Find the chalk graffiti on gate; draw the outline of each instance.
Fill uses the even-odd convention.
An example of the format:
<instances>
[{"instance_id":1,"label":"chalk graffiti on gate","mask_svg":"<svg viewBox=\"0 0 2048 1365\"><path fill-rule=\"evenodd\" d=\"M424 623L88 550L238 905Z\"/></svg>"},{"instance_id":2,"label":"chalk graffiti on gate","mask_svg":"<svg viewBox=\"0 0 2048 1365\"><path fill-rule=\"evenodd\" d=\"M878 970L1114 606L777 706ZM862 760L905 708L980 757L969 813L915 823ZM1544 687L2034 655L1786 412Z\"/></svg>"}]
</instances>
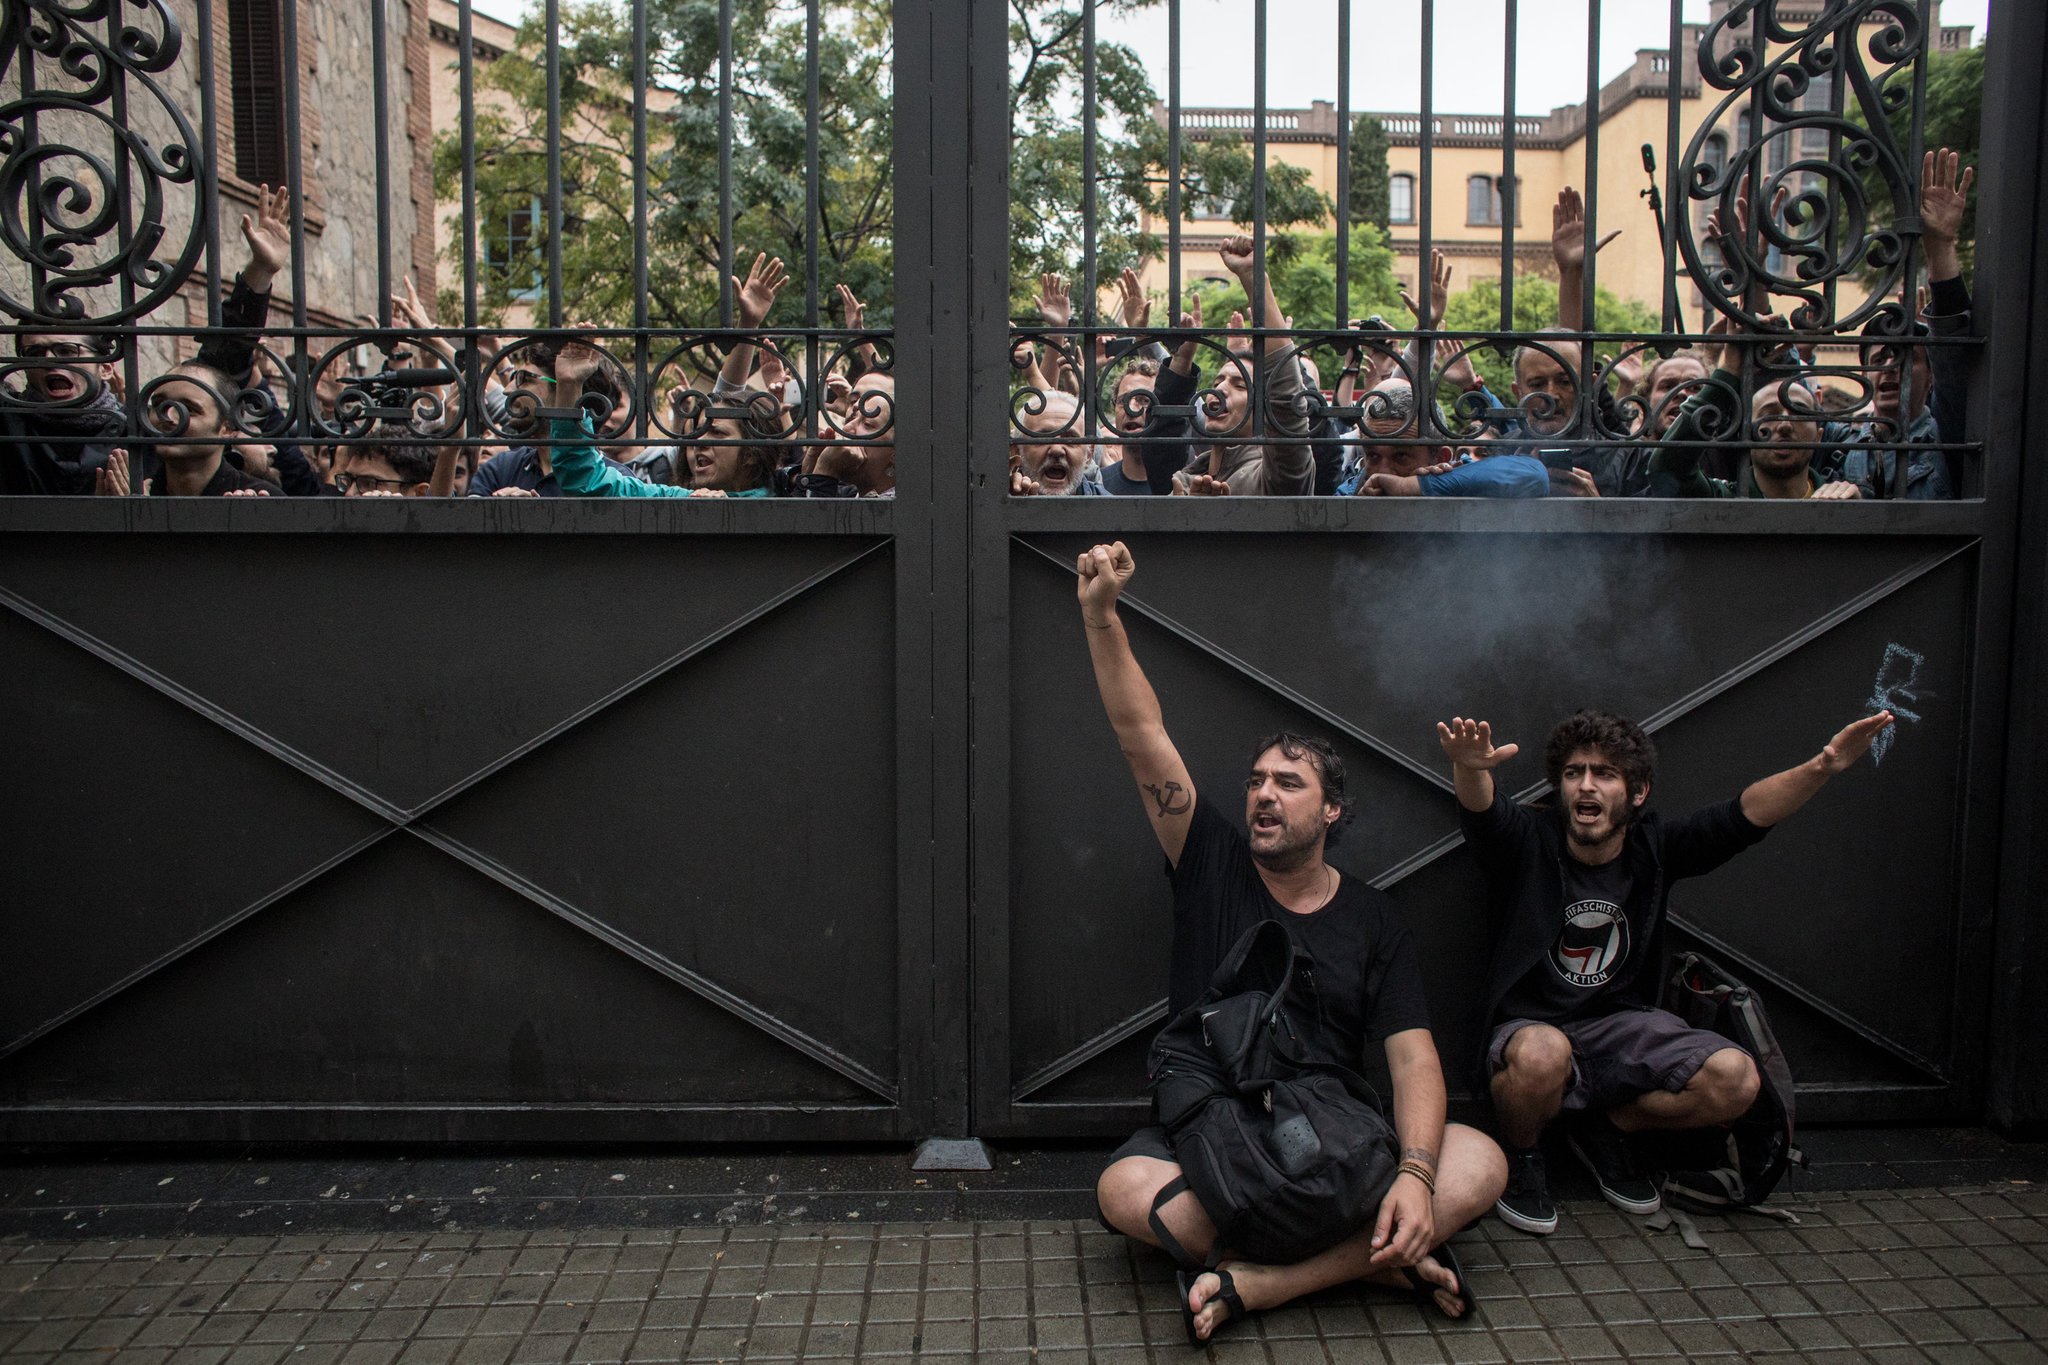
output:
<instances>
[{"instance_id":1,"label":"chalk graffiti on gate","mask_svg":"<svg viewBox=\"0 0 2048 1365\"><path fill-rule=\"evenodd\" d=\"M1873 685L1873 691L1866 703L1873 713L1889 709L1898 721L1919 722L1923 717L1916 711L1903 703L1920 701L1917 689L1920 671L1925 662L1923 655L1895 642L1888 643ZM1872 744L1871 757L1873 765L1880 765L1895 740L1899 726L1894 724L1879 732Z\"/></svg>"}]
</instances>

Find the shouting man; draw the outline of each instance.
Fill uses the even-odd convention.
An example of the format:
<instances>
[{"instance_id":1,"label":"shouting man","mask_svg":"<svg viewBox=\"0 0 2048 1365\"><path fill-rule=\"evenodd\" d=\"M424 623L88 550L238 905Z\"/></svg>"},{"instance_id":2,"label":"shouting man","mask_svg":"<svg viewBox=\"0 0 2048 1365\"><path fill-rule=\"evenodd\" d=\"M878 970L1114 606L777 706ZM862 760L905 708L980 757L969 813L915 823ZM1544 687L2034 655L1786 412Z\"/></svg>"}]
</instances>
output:
<instances>
[{"instance_id":1,"label":"shouting man","mask_svg":"<svg viewBox=\"0 0 2048 1365\"><path fill-rule=\"evenodd\" d=\"M1651 1003L1662 964L1653 951L1673 881L1706 873L1764 837L1770 827L1799 810L1829 779L1858 760L1893 717L1884 711L1842 728L1819 754L1798 766L1750 784L1739 797L1669 821L1644 810L1654 779L1655 747L1639 726L1606 712L1581 711L1555 728L1544 753L1556 807L1548 815L1508 802L1492 771L1519 750L1515 743L1494 747L1489 723L1460 717L1437 727L1450 762L1464 831L1486 878L1498 935L1486 986L1491 1096L1509 1163L1509 1183L1496 1208L1502 1220L1523 1231L1547 1235L1558 1226L1538 1141L1544 1126L1561 1112L1568 1114L1570 1149L1593 1173L1606 1200L1626 1212L1648 1215L1660 1207L1658 1188L1636 1168L1630 1135L1644 1129L1691 1129L1727 1123L1747 1112L1760 1086L1754 1060L1726 1037L1692 1028Z\"/></svg>"},{"instance_id":2,"label":"shouting man","mask_svg":"<svg viewBox=\"0 0 2048 1365\"><path fill-rule=\"evenodd\" d=\"M1215 1246L1215 1225L1190 1191L1161 1205L1161 1218L1182 1248L1218 1267L1194 1279L1186 1305L1194 1334L1203 1339L1242 1312L1267 1308L1355 1278L1413 1291L1453 1318L1468 1313L1472 1301L1445 1243L1498 1197L1507 1176L1499 1148L1477 1130L1445 1123L1446 1091L1409 935L1388 897L1327 864L1323 853L1351 810L1341 759L1325 741L1287 733L1258 743L1244 785L1245 832L1201 795L1164 726L1159 702L1133 655L1117 612L1117 600L1136 566L1120 542L1095 546L1077 560L1081 610L1100 695L1170 869L1174 906L1168 1009L1175 1015L1197 999L1234 941L1259 920L1279 920L1311 964L1327 1020L1321 1060L1359 1068L1369 1039L1383 1047L1392 1078L1393 1114L1403 1165L1369 1229L1291 1265L1252 1265ZM1118 1150L1097 1184L1104 1224L1153 1246L1159 1243L1149 1221L1157 1195L1182 1175L1163 1127L1144 1128Z\"/></svg>"}]
</instances>

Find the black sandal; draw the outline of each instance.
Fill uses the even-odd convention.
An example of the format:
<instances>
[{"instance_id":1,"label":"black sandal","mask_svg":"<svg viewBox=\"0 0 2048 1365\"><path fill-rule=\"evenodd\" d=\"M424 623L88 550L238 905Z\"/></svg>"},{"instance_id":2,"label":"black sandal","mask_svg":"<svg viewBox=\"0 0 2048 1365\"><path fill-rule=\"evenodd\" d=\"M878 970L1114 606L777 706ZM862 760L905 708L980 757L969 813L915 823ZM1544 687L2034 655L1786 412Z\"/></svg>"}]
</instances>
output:
<instances>
[{"instance_id":1,"label":"black sandal","mask_svg":"<svg viewBox=\"0 0 2048 1365\"><path fill-rule=\"evenodd\" d=\"M1431 1250L1427 1255L1455 1277L1458 1287L1455 1294L1465 1308L1455 1319L1443 1313L1434 1296L1439 1292L1447 1292L1423 1278L1413 1267L1404 1267L1402 1273L1413 1288L1413 1296L1419 1306L1434 1309L1451 1321L1467 1321L1475 1314L1477 1305L1462 1267L1448 1241Z\"/></svg>"},{"instance_id":2,"label":"black sandal","mask_svg":"<svg viewBox=\"0 0 2048 1365\"><path fill-rule=\"evenodd\" d=\"M1203 1273L1218 1276L1220 1288L1208 1302L1221 1301L1226 1309L1225 1317L1217 1326L1217 1330L1231 1322L1246 1316L1248 1312L1235 1288L1232 1272L1217 1267L1201 1271L1177 1270L1176 1277L1180 1307L1189 1344L1200 1349L1208 1343L1198 1335L1196 1323L1197 1312L1190 1303L1194 1283Z\"/></svg>"}]
</instances>

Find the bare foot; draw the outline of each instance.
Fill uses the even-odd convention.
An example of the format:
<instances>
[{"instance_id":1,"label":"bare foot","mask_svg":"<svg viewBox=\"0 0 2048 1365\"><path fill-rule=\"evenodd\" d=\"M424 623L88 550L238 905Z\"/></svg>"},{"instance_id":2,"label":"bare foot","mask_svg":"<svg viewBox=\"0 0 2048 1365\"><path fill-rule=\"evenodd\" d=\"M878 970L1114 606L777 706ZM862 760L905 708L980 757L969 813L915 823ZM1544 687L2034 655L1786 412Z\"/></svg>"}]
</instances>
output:
<instances>
[{"instance_id":1,"label":"bare foot","mask_svg":"<svg viewBox=\"0 0 2048 1365\"><path fill-rule=\"evenodd\" d=\"M1196 1278L1190 1292L1189 1305L1194 1311L1197 1337L1206 1340L1231 1317L1229 1308L1218 1296L1222 1286L1220 1278L1214 1272L1205 1272ZM1235 1289L1247 1312L1271 1306L1264 1292L1271 1272L1269 1268L1245 1262L1226 1262L1220 1267L1231 1272Z\"/></svg>"},{"instance_id":2,"label":"bare foot","mask_svg":"<svg viewBox=\"0 0 2048 1365\"><path fill-rule=\"evenodd\" d=\"M1464 1316L1465 1303L1458 1293L1460 1286L1456 1276L1431 1256L1425 1256L1410 1269L1434 1288L1433 1297L1437 1308L1445 1317L1455 1319ZM1366 1282L1413 1293L1414 1287L1401 1269L1390 1269L1377 1272L1367 1278Z\"/></svg>"}]
</instances>

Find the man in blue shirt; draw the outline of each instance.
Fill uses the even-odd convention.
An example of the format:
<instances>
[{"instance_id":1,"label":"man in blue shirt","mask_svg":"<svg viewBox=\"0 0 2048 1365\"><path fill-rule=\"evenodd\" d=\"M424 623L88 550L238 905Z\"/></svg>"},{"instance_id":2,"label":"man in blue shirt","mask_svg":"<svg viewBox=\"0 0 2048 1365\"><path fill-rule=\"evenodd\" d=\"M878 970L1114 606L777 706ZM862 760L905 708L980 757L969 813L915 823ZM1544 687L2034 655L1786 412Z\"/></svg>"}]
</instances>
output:
<instances>
[{"instance_id":1,"label":"man in blue shirt","mask_svg":"<svg viewBox=\"0 0 2048 1365\"><path fill-rule=\"evenodd\" d=\"M1406 379L1387 379L1366 395L1360 441L1363 453L1361 477L1339 490L1363 496L1541 497L1550 494L1550 480L1542 462L1523 454L1503 454L1454 465L1449 446L1421 444L1391 444L1397 439L1415 437L1419 427L1413 387Z\"/></svg>"}]
</instances>

